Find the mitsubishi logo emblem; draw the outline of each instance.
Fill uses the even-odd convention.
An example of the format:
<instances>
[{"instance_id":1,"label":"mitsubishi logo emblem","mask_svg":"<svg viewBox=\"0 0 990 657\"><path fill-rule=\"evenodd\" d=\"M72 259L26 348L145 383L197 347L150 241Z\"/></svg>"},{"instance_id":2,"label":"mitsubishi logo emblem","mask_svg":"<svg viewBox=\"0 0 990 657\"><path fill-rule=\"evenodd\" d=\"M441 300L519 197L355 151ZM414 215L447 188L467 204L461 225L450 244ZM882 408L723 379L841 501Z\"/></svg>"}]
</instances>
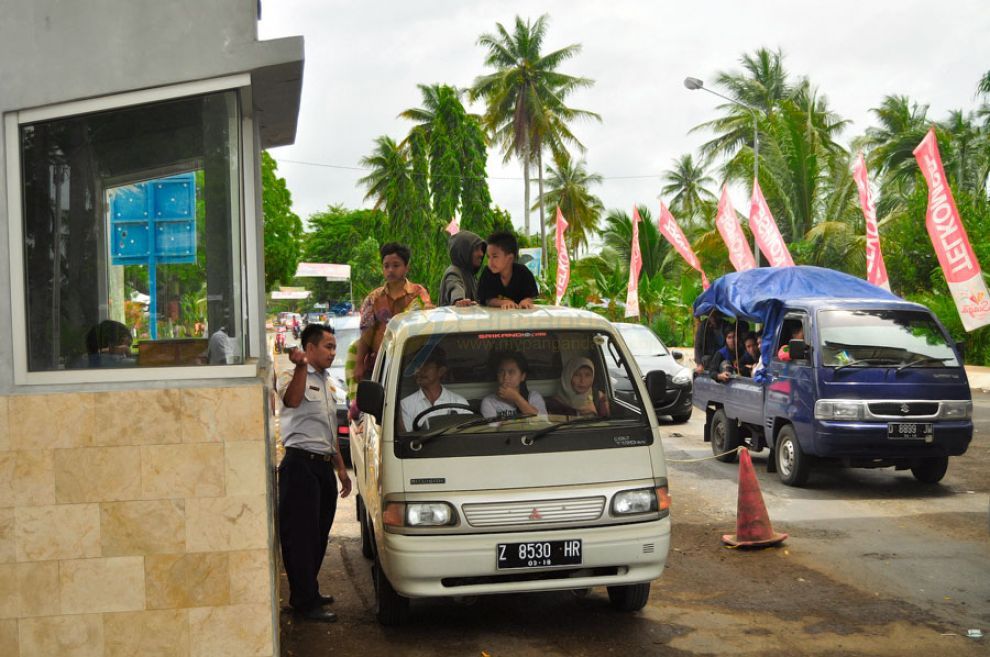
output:
<instances>
[{"instance_id":1,"label":"mitsubishi logo emblem","mask_svg":"<svg viewBox=\"0 0 990 657\"><path fill-rule=\"evenodd\" d=\"M902 403L900 407L900 409L901 413L907 415L910 411L910 406L906 403Z\"/></svg>"},{"instance_id":2,"label":"mitsubishi logo emblem","mask_svg":"<svg viewBox=\"0 0 990 657\"><path fill-rule=\"evenodd\" d=\"M540 513L538 509L534 507L530 515L529 515L528 519L534 521L543 519L543 517Z\"/></svg>"}]
</instances>

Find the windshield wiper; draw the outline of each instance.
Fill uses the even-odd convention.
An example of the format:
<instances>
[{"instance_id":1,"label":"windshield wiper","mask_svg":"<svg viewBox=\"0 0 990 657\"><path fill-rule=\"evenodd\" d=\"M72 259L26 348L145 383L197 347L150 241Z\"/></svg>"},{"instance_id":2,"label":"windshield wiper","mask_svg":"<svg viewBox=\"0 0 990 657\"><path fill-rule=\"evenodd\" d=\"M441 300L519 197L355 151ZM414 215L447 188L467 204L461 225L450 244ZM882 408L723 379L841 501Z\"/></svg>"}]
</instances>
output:
<instances>
[{"instance_id":1,"label":"windshield wiper","mask_svg":"<svg viewBox=\"0 0 990 657\"><path fill-rule=\"evenodd\" d=\"M523 443L527 445L532 445L538 439L562 427L585 423L609 421L607 417L603 418L596 415L589 415L585 416L580 416L561 422L556 423L543 428L523 438Z\"/></svg>"},{"instance_id":2,"label":"windshield wiper","mask_svg":"<svg viewBox=\"0 0 990 657\"><path fill-rule=\"evenodd\" d=\"M836 367L835 370L836 372L845 368L861 364L874 364L878 365L883 364L894 364L900 362L899 359L891 357L873 357L871 358L866 358L854 360Z\"/></svg>"},{"instance_id":3,"label":"windshield wiper","mask_svg":"<svg viewBox=\"0 0 990 657\"><path fill-rule=\"evenodd\" d=\"M906 368L913 367L922 363L934 361L942 363L956 359L953 357L944 357L946 358L930 357L926 356L906 363L898 367L896 371L899 372Z\"/></svg>"},{"instance_id":4,"label":"windshield wiper","mask_svg":"<svg viewBox=\"0 0 990 657\"><path fill-rule=\"evenodd\" d=\"M479 418L475 418L426 434L419 438L414 439L409 443L410 447L413 451L417 451L421 448L423 444L435 438L446 434L455 430L463 429L486 424L502 423L515 420L536 417L535 413L534 414L520 415L500 420L496 418L485 417Z\"/></svg>"}]
</instances>

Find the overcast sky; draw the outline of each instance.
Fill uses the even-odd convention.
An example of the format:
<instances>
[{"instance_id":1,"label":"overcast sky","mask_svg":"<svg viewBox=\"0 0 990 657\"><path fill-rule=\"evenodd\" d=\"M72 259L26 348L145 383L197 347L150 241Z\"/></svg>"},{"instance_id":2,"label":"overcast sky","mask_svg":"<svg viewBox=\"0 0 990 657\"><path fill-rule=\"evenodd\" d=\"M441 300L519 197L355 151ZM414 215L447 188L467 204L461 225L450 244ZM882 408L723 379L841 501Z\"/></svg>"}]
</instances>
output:
<instances>
[{"instance_id":1,"label":"overcast sky","mask_svg":"<svg viewBox=\"0 0 990 657\"><path fill-rule=\"evenodd\" d=\"M417 84L445 83L464 88L485 71L478 35L494 32L498 21L510 29L516 15L533 19L549 13L545 52L578 42L583 50L559 69L563 72L596 80L593 88L574 93L569 105L601 114L603 123L578 123L573 130L586 147L587 168L606 178L595 190L607 208L631 209L633 203L646 204L656 213L661 174L681 153L694 153L708 135L688 132L693 126L715 117L719 99L703 91L688 91L682 84L686 75L713 81L717 71L738 70L740 56L762 47L783 50L788 72L807 76L829 100L831 108L854 123L844 136L846 142L872 124L870 112L888 94L902 94L931 105L930 116L941 120L951 108L974 109L977 80L990 68L990 7L985 0L791 1L718 1L548 0L544 2L447 0L348 2L336 0L263 0L260 39L297 35L305 37L305 72L296 144L271 150L293 196L295 212L304 218L334 203L356 208L370 206L356 181L365 174L354 170L380 134L402 139L412 124L396 117L401 110L422 105ZM501 153L490 151L488 171L493 199L521 226L523 214L521 168L515 161L503 166ZM734 190L735 207L748 208L748 193ZM538 229L538 216L532 213L533 231Z\"/></svg>"}]
</instances>

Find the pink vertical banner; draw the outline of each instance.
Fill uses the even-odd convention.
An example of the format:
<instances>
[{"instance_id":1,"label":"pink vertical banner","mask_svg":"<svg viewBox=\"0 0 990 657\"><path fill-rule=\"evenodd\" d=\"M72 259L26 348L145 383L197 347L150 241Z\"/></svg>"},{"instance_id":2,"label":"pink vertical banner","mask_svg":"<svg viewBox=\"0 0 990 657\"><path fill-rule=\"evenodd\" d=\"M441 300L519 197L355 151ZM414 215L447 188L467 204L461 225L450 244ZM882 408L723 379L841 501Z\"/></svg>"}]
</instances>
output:
<instances>
[{"instance_id":1,"label":"pink vertical banner","mask_svg":"<svg viewBox=\"0 0 990 657\"><path fill-rule=\"evenodd\" d=\"M982 276L982 272L971 246L946 178L939 152L934 128L931 128L926 136L913 152L929 187L929 194L926 218L926 226L964 327L968 332L990 323L990 296Z\"/></svg>"},{"instance_id":2,"label":"pink vertical banner","mask_svg":"<svg viewBox=\"0 0 990 657\"><path fill-rule=\"evenodd\" d=\"M786 244L773 217L757 180L754 178L749 219L750 228L756 239L759 248L767 258L770 265L776 267L795 266Z\"/></svg>"},{"instance_id":3,"label":"pink vertical banner","mask_svg":"<svg viewBox=\"0 0 990 657\"><path fill-rule=\"evenodd\" d=\"M866 246L867 278L868 282L890 291L889 281L882 254L879 237L875 206L869 185L868 174L863 155L860 151L853 167L853 176L858 190L861 207L865 218L866 226Z\"/></svg>"},{"instance_id":4,"label":"pink vertical banner","mask_svg":"<svg viewBox=\"0 0 990 657\"><path fill-rule=\"evenodd\" d=\"M639 316L638 287L638 281L642 265L642 258L639 243L639 225L642 221L637 209L634 205L632 219L632 232L631 255L630 259L628 287L625 312L625 317L634 317Z\"/></svg>"},{"instance_id":5,"label":"pink vertical banner","mask_svg":"<svg viewBox=\"0 0 990 657\"><path fill-rule=\"evenodd\" d=\"M569 256L564 236L564 231L569 227L558 205L556 219L556 229L555 244L558 256L556 278L556 305L560 305L561 300L566 292L569 282L570 271Z\"/></svg>"},{"instance_id":6,"label":"pink vertical banner","mask_svg":"<svg viewBox=\"0 0 990 657\"><path fill-rule=\"evenodd\" d=\"M701 274L703 288L708 290L709 282L701 266L700 262L683 232L668 208L661 201L660 208L660 215L658 221L658 230L690 266Z\"/></svg>"},{"instance_id":7,"label":"pink vertical banner","mask_svg":"<svg viewBox=\"0 0 990 657\"><path fill-rule=\"evenodd\" d=\"M751 250L740 226L735 212L727 193L727 189L724 185L718 207L716 222L716 226L727 247L731 263L737 271L744 271L755 267L755 261Z\"/></svg>"},{"instance_id":8,"label":"pink vertical banner","mask_svg":"<svg viewBox=\"0 0 990 657\"><path fill-rule=\"evenodd\" d=\"M457 216L455 215L451 220L449 224L445 227L445 231L449 233L451 236L456 235L459 231L459 225Z\"/></svg>"}]
</instances>

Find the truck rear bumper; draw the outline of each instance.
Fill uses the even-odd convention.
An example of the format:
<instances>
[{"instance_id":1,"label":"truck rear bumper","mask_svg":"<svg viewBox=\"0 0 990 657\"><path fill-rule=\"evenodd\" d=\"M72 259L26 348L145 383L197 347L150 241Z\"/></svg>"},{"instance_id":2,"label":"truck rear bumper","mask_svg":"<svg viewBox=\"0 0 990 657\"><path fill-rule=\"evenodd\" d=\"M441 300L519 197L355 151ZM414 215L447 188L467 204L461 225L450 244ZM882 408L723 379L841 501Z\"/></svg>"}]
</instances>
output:
<instances>
[{"instance_id":1,"label":"truck rear bumper","mask_svg":"<svg viewBox=\"0 0 990 657\"><path fill-rule=\"evenodd\" d=\"M819 421L816 426L813 449L809 451L814 455L825 458L910 459L960 455L966 452L973 435L973 425L971 421L939 422L934 423L934 441L895 439L889 439L887 423L869 422L843 422Z\"/></svg>"}]
</instances>

